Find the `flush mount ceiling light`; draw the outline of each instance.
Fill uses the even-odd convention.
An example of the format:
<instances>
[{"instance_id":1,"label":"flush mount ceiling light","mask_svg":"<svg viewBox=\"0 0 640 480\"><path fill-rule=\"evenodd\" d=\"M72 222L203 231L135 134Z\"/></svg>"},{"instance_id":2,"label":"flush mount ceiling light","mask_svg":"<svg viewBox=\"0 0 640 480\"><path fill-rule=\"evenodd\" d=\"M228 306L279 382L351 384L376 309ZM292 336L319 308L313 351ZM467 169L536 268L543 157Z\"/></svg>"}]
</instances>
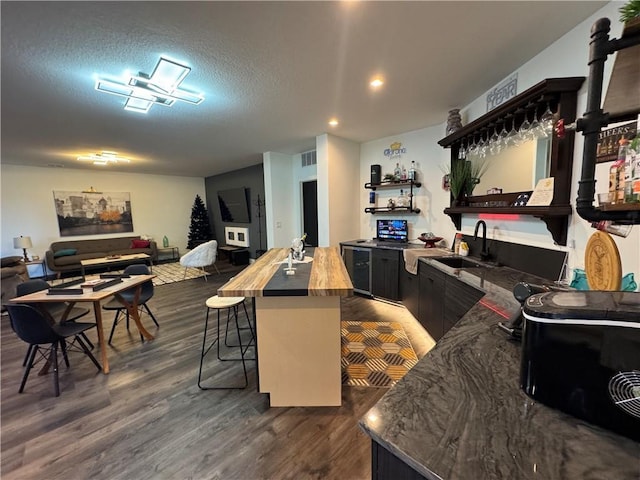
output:
<instances>
[{"instance_id":1,"label":"flush mount ceiling light","mask_svg":"<svg viewBox=\"0 0 640 480\"><path fill-rule=\"evenodd\" d=\"M329 120L328 124L332 127L334 127L338 126L339 123L337 119L335 118L333 118Z\"/></svg>"},{"instance_id":2,"label":"flush mount ceiling light","mask_svg":"<svg viewBox=\"0 0 640 480\"><path fill-rule=\"evenodd\" d=\"M106 93L127 97L124 110L146 113L154 104L171 107L177 100L196 105L200 104L204 99L203 94L186 90L180 88L180 84L189 73L191 68L165 57L161 57L152 74L148 75L141 72L137 75L125 74L125 78L113 80L101 78L97 78L95 86L96 90Z\"/></svg>"},{"instance_id":3,"label":"flush mount ceiling light","mask_svg":"<svg viewBox=\"0 0 640 480\"><path fill-rule=\"evenodd\" d=\"M383 86L384 84L384 80L383 78L378 76L379 77L375 77L370 81L370 85L373 89L377 89Z\"/></svg>"},{"instance_id":4,"label":"flush mount ceiling light","mask_svg":"<svg viewBox=\"0 0 640 480\"><path fill-rule=\"evenodd\" d=\"M118 156L117 152L107 151L103 151L100 153L91 154L77 157L78 160L83 161L92 161L94 165L98 165L103 166L111 164L124 163L130 163L130 159L123 157Z\"/></svg>"}]
</instances>

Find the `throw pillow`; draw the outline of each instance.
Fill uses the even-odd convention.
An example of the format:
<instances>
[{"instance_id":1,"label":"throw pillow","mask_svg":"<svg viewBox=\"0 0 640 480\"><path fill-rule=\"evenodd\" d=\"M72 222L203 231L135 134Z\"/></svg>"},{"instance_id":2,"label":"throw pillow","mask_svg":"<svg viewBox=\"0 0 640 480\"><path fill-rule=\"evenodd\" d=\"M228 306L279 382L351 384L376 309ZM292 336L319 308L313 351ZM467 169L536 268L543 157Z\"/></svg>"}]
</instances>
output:
<instances>
[{"instance_id":1,"label":"throw pillow","mask_svg":"<svg viewBox=\"0 0 640 480\"><path fill-rule=\"evenodd\" d=\"M77 253L77 249L63 249L56 251L54 254L54 258L58 258L58 257L74 255Z\"/></svg>"},{"instance_id":2,"label":"throw pillow","mask_svg":"<svg viewBox=\"0 0 640 480\"><path fill-rule=\"evenodd\" d=\"M149 248L150 246L150 241L146 240L140 240L134 239L131 244L131 248L133 249L142 248Z\"/></svg>"}]
</instances>

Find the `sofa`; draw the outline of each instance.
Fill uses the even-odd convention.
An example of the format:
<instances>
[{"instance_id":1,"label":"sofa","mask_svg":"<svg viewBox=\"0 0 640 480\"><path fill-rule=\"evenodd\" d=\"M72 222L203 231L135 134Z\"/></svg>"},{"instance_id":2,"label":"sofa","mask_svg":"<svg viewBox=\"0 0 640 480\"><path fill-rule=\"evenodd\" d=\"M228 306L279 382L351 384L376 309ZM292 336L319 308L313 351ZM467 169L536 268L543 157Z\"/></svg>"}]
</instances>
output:
<instances>
[{"instance_id":1,"label":"sofa","mask_svg":"<svg viewBox=\"0 0 640 480\"><path fill-rule=\"evenodd\" d=\"M0 266L1 276L0 280L1 288L0 287L1 293L0 301L2 306L2 310L4 311L4 305L6 301L17 296L16 291L17 285L28 279L27 269L22 256L9 256L0 259Z\"/></svg>"},{"instance_id":2,"label":"sofa","mask_svg":"<svg viewBox=\"0 0 640 480\"><path fill-rule=\"evenodd\" d=\"M153 262L157 261L158 256L157 243L152 240L144 240L137 236L131 237L121 237L85 240L70 240L53 242L45 254L47 267L51 271L56 272L60 275L65 272L81 270L81 260L97 258L113 255L148 254Z\"/></svg>"}]
</instances>

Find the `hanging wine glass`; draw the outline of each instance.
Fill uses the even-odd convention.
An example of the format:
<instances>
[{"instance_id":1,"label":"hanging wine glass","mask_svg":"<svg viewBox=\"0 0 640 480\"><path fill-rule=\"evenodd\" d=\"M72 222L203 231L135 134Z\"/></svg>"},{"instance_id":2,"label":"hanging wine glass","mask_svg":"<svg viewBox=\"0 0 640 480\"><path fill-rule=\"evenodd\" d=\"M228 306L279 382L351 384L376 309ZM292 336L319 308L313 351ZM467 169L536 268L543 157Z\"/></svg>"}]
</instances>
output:
<instances>
[{"instance_id":1,"label":"hanging wine glass","mask_svg":"<svg viewBox=\"0 0 640 480\"><path fill-rule=\"evenodd\" d=\"M466 158L467 153L466 146L466 139L462 141L461 140L460 146L458 152L458 160L462 160Z\"/></svg>"},{"instance_id":2,"label":"hanging wine glass","mask_svg":"<svg viewBox=\"0 0 640 480\"><path fill-rule=\"evenodd\" d=\"M511 115L508 115L505 119L503 123L503 127L499 135L500 149L501 150L505 149L508 147L507 142L506 140L509 132L506 130L507 121L510 117L511 119Z\"/></svg>"},{"instance_id":3,"label":"hanging wine glass","mask_svg":"<svg viewBox=\"0 0 640 480\"><path fill-rule=\"evenodd\" d=\"M525 143L528 139L528 133L530 129L531 125L528 119L528 111L525 107L524 114L524 120L521 125L518 131L518 136L516 140L517 145L520 146Z\"/></svg>"},{"instance_id":4,"label":"hanging wine glass","mask_svg":"<svg viewBox=\"0 0 640 480\"><path fill-rule=\"evenodd\" d=\"M540 119L541 128L541 132L543 136L547 137L551 136L553 132L554 122L554 114L551 110L549 101L547 101L546 109Z\"/></svg>"},{"instance_id":5,"label":"hanging wine glass","mask_svg":"<svg viewBox=\"0 0 640 480\"><path fill-rule=\"evenodd\" d=\"M540 123L538 119L538 111L537 104L534 110L534 119L529 130L529 140L534 140L540 136L541 136L540 129Z\"/></svg>"},{"instance_id":6,"label":"hanging wine glass","mask_svg":"<svg viewBox=\"0 0 640 480\"><path fill-rule=\"evenodd\" d=\"M498 132L497 123L494 127L493 133L489 140L490 144L489 148L489 152L491 155L495 155L499 154L502 148L501 143L500 135Z\"/></svg>"},{"instance_id":7,"label":"hanging wine glass","mask_svg":"<svg viewBox=\"0 0 640 480\"><path fill-rule=\"evenodd\" d=\"M480 134L480 141L477 146L477 154L480 158L484 158L486 157L488 141L488 133L486 136L487 130L483 129Z\"/></svg>"},{"instance_id":8,"label":"hanging wine glass","mask_svg":"<svg viewBox=\"0 0 640 480\"><path fill-rule=\"evenodd\" d=\"M476 136L472 137L472 144L468 147L467 152L467 159L476 155L477 155L477 146L475 137Z\"/></svg>"},{"instance_id":9,"label":"hanging wine glass","mask_svg":"<svg viewBox=\"0 0 640 480\"><path fill-rule=\"evenodd\" d=\"M508 133L505 139L506 146L508 147L512 147L517 145L517 139L518 133L516 129L515 128L515 117L516 116L512 117L511 129Z\"/></svg>"}]
</instances>

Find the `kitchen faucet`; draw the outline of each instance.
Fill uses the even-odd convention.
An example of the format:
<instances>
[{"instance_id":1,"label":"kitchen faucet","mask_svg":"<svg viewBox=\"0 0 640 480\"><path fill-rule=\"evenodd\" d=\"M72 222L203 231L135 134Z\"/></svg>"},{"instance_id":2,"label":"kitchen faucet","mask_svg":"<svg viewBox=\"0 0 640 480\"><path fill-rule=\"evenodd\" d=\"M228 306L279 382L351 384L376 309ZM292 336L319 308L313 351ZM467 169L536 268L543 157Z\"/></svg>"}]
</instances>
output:
<instances>
[{"instance_id":1,"label":"kitchen faucet","mask_svg":"<svg viewBox=\"0 0 640 480\"><path fill-rule=\"evenodd\" d=\"M481 260L489 260L490 256L490 252L487 248L486 229L487 230L486 224L483 220L479 220L475 225L474 236L474 240L477 240L479 227L482 226L482 250L480 254Z\"/></svg>"}]
</instances>

